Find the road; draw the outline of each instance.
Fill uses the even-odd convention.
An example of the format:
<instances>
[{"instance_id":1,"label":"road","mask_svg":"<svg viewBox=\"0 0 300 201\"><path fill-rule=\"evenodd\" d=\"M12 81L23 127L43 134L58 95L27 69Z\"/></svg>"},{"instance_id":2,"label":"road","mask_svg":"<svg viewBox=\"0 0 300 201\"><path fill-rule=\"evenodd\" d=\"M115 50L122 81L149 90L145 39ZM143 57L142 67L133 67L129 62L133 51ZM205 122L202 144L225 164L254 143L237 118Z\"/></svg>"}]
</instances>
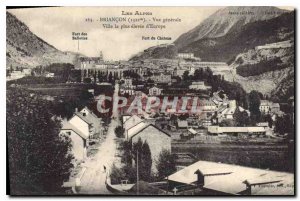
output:
<instances>
[{"instance_id":1,"label":"road","mask_svg":"<svg viewBox=\"0 0 300 201\"><path fill-rule=\"evenodd\" d=\"M111 168L113 164L116 159L115 155L116 151L116 145L114 129L120 124L118 116L119 116L117 112L112 114L111 124L109 125L105 141L101 144L96 155L94 157L87 159L83 165L87 168L81 180L81 186L79 194L113 194L106 189L106 185L105 183L106 179L106 175L109 174ZM114 96L118 95L119 86L116 83L115 88ZM104 171L104 166L106 167L106 171Z\"/></svg>"}]
</instances>

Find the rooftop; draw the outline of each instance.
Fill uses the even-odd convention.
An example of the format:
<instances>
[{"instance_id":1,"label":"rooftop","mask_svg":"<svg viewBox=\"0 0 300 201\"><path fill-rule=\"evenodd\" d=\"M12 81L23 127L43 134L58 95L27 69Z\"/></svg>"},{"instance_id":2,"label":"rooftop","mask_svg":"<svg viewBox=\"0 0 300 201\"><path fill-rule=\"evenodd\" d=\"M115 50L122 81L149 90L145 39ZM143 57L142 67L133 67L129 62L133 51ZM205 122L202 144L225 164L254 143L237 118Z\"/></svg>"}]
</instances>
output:
<instances>
[{"instance_id":1,"label":"rooftop","mask_svg":"<svg viewBox=\"0 0 300 201\"><path fill-rule=\"evenodd\" d=\"M71 130L73 131L83 138L86 139L88 138L88 136L82 132L76 127L72 124L67 121L62 121L62 126L61 130Z\"/></svg>"},{"instance_id":2,"label":"rooftop","mask_svg":"<svg viewBox=\"0 0 300 201\"><path fill-rule=\"evenodd\" d=\"M210 189L226 193L234 194L238 194L246 189L246 180L249 184L254 185L251 189L251 194L254 195L294 195L294 174L290 173L273 171L234 165L213 162L203 161L199 161L189 166L184 168L173 174L168 177L169 180L181 183L187 184L191 184L197 181L197 176L195 173L198 169L202 172L205 178L204 188ZM260 184L270 184L273 183L273 186L266 188Z\"/></svg>"}]
</instances>

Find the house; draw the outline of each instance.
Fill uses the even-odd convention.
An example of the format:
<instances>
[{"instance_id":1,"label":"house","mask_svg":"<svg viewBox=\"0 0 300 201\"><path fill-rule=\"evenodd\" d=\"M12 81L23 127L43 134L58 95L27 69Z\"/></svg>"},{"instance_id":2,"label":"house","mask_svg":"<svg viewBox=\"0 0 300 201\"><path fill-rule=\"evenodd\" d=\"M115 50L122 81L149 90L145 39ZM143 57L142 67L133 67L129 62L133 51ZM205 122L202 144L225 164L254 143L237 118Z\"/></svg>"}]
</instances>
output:
<instances>
[{"instance_id":1,"label":"house","mask_svg":"<svg viewBox=\"0 0 300 201\"><path fill-rule=\"evenodd\" d=\"M189 89L202 90L210 90L211 88L211 86L206 86L204 82L202 81L198 81L200 82L192 82L192 83L189 87Z\"/></svg>"},{"instance_id":2,"label":"house","mask_svg":"<svg viewBox=\"0 0 300 201\"><path fill-rule=\"evenodd\" d=\"M219 92L214 92L213 94L212 101L218 106L222 105L223 104L223 100L220 96L219 93L221 92L217 91Z\"/></svg>"},{"instance_id":3,"label":"house","mask_svg":"<svg viewBox=\"0 0 300 201\"><path fill-rule=\"evenodd\" d=\"M122 124L124 124L126 120L127 120L132 116L128 115L123 115L122 118Z\"/></svg>"},{"instance_id":4,"label":"house","mask_svg":"<svg viewBox=\"0 0 300 201\"><path fill-rule=\"evenodd\" d=\"M123 86L127 89L133 89L134 87L132 83L132 79L130 78L126 78L125 77Z\"/></svg>"},{"instance_id":5,"label":"house","mask_svg":"<svg viewBox=\"0 0 300 201\"><path fill-rule=\"evenodd\" d=\"M76 127L79 130L85 135L89 137L92 135L93 135L93 123L80 113L79 112L75 112L75 114L69 119L69 123Z\"/></svg>"},{"instance_id":6,"label":"house","mask_svg":"<svg viewBox=\"0 0 300 201\"><path fill-rule=\"evenodd\" d=\"M280 107L279 103L272 103L271 108L271 112L273 113L277 113L275 114L280 113Z\"/></svg>"},{"instance_id":7,"label":"house","mask_svg":"<svg viewBox=\"0 0 300 201\"><path fill-rule=\"evenodd\" d=\"M267 122L260 122L256 124L257 126L267 128L269 127L269 123Z\"/></svg>"},{"instance_id":8,"label":"house","mask_svg":"<svg viewBox=\"0 0 300 201\"><path fill-rule=\"evenodd\" d=\"M23 73L26 75L31 75L31 69L27 68L25 68L24 70L23 68Z\"/></svg>"},{"instance_id":9,"label":"house","mask_svg":"<svg viewBox=\"0 0 300 201\"><path fill-rule=\"evenodd\" d=\"M212 126L208 126L208 133L213 134L226 134L230 135L245 134L264 134L266 133L266 129L263 127L258 126L254 127L226 127Z\"/></svg>"},{"instance_id":10,"label":"house","mask_svg":"<svg viewBox=\"0 0 300 201\"><path fill-rule=\"evenodd\" d=\"M103 136L104 128L102 119L97 117L91 110L86 107L84 107L79 113L90 122L92 123L92 130L90 138L97 136Z\"/></svg>"},{"instance_id":11,"label":"house","mask_svg":"<svg viewBox=\"0 0 300 201\"><path fill-rule=\"evenodd\" d=\"M67 121L63 121L62 123L62 127L60 133L60 135L64 135L69 137L71 140L72 148L71 150L75 159L79 161L85 159L87 156L87 151L88 141L87 141L89 136L87 133L83 133L82 131L72 124Z\"/></svg>"},{"instance_id":12,"label":"house","mask_svg":"<svg viewBox=\"0 0 300 201\"><path fill-rule=\"evenodd\" d=\"M182 169L167 177L170 189L175 188L178 190L178 194L186 192L187 186L195 192L195 190L200 189L202 194L211 195L295 195L294 182L294 174L285 172L274 171L228 164L205 161L199 161Z\"/></svg>"},{"instance_id":13,"label":"house","mask_svg":"<svg viewBox=\"0 0 300 201\"><path fill-rule=\"evenodd\" d=\"M220 118L220 120L225 119L233 119L233 116L235 112L237 107L236 105L236 101L234 100L229 100L227 104L225 106L224 104L219 108L218 113L218 118Z\"/></svg>"},{"instance_id":14,"label":"house","mask_svg":"<svg viewBox=\"0 0 300 201\"><path fill-rule=\"evenodd\" d=\"M235 112L235 108L228 108L224 110L223 113L222 113L225 119L233 119L233 116Z\"/></svg>"},{"instance_id":15,"label":"house","mask_svg":"<svg viewBox=\"0 0 300 201\"><path fill-rule=\"evenodd\" d=\"M271 102L267 100L261 100L259 108L261 112L266 114L270 113L271 109Z\"/></svg>"},{"instance_id":16,"label":"house","mask_svg":"<svg viewBox=\"0 0 300 201\"><path fill-rule=\"evenodd\" d=\"M54 73L51 73L49 72L45 74L45 77L52 77L50 78L54 77Z\"/></svg>"},{"instance_id":17,"label":"house","mask_svg":"<svg viewBox=\"0 0 300 201\"><path fill-rule=\"evenodd\" d=\"M132 144L138 142L139 138L144 142L145 140L148 144L151 152L152 162L152 170L153 172L157 172L156 165L160 154L163 150L167 150L171 151L171 137L169 134L155 126L155 125L144 122L141 122L128 129L127 132L126 139L132 143Z\"/></svg>"},{"instance_id":18,"label":"house","mask_svg":"<svg viewBox=\"0 0 300 201\"><path fill-rule=\"evenodd\" d=\"M270 101L266 100L261 100L259 108L261 112L265 114L275 113L277 113L275 114L280 113L280 107L279 103L274 103Z\"/></svg>"},{"instance_id":19,"label":"house","mask_svg":"<svg viewBox=\"0 0 300 201\"><path fill-rule=\"evenodd\" d=\"M194 57L194 53L179 53L176 55L180 58L185 59L193 59Z\"/></svg>"},{"instance_id":20,"label":"house","mask_svg":"<svg viewBox=\"0 0 300 201\"><path fill-rule=\"evenodd\" d=\"M155 86L149 89L149 95L152 96L158 96L162 94L162 89L159 88Z\"/></svg>"},{"instance_id":21,"label":"house","mask_svg":"<svg viewBox=\"0 0 300 201\"><path fill-rule=\"evenodd\" d=\"M204 118L206 119L202 119L201 122L203 127L207 127L212 125L212 120L208 118Z\"/></svg>"},{"instance_id":22,"label":"house","mask_svg":"<svg viewBox=\"0 0 300 201\"><path fill-rule=\"evenodd\" d=\"M134 115L130 117L125 120L123 124L123 128L125 129L125 132L130 128L134 126L143 121L139 116L135 115Z\"/></svg>"},{"instance_id":23,"label":"house","mask_svg":"<svg viewBox=\"0 0 300 201\"><path fill-rule=\"evenodd\" d=\"M201 99L199 105L200 103L200 109L205 112L215 112L217 109L217 105L211 100Z\"/></svg>"},{"instance_id":24,"label":"house","mask_svg":"<svg viewBox=\"0 0 300 201\"><path fill-rule=\"evenodd\" d=\"M188 132L193 135L197 135L199 133L197 131L192 128L190 128L189 127Z\"/></svg>"},{"instance_id":25,"label":"house","mask_svg":"<svg viewBox=\"0 0 300 201\"><path fill-rule=\"evenodd\" d=\"M187 120L178 120L177 123L177 128L182 129L187 129L188 125L188 124Z\"/></svg>"},{"instance_id":26,"label":"house","mask_svg":"<svg viewBox=\"0 0 300 201\"><path fill-rule=\"evenodd\" d=\"M120 90L120 94L125 95L123 94L127 94L131 96L132 96L136 94L136 91L133 89L125 88L121 88Z\"/></svg>"},{"instance_id":27,"label":"house","mask_svg":"<svg viewBox=\"0 0 300 201\"><path fill-rule=\"evenodd\" d=\"M151 76L151 80L152 80L156 83L166 83L170 84L172 79L171 78L171 74L165 74L162 73L154 75Z\"/></svg>"},{"instance_id":28,"label":"house","mask_svg":"<svg viewBox=\"0 0 300 201\"><path fill-rule=\"evenodd\" d=\"M250 115L250 111L243 108L244 107L238 106L239 111L242 112L246 112L249 117Z\"/></svg>"}]
</instances>

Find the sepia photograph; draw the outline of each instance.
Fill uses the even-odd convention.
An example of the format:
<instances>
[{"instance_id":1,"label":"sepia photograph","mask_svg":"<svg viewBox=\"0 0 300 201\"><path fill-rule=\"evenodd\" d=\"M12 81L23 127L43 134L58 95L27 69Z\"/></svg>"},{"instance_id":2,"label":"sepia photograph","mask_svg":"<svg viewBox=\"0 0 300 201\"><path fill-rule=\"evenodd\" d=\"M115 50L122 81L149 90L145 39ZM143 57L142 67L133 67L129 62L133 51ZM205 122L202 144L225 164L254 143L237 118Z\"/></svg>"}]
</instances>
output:
<instances>
[{"instance_id":1,"label":"sepia photograph","mask_svg":"<svg viewBox=\"0 0 300 201\"><path fill-rule=\"evenodd\" d=\"M183 7L139 6L92 6L16 7L6 6L6 153L7 194L13 196L169 196L237 196L295 196L296 171L295 148L295 36L295 8L290 6L195 6Z\"/></svg>"}]
</instances>

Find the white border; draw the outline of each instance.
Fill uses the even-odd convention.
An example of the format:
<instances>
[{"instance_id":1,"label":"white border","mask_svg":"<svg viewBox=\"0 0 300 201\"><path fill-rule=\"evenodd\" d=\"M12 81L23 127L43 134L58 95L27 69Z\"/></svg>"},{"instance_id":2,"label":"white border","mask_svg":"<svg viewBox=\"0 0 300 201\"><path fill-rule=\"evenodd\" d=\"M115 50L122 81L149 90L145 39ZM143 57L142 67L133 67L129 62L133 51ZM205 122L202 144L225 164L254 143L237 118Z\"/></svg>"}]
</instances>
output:
<instances>
[{"instance_id":1,"label":"white border","mask_svg":"<svg viewBox=\"0 0 300 201\"><path fill-rule=\"evenodd\" d=\"M170 1L164 0L152 0L140 1L136 0L132 1L126 0L104 0L98 1L86 0L82 1L76 0L42 0L38 1L30 0L2 0L0 3L0 27L1 25L0 34L1 39L0 42L1 47L0 50L0 74L1 78L0 91L0 112L1 110L0 120L1 124L0 129L1 141L0 139L1 155L1 181L0 190L1 200L7 200L11 198L6 195L6 138L5 140L6 134L6 97L6 76L5 78L6 70L6 20L6 6L291 6L299 9L300 0L276 0L278 1L270 0L253 0L249 1L233 0L228 1L224 0L211 0L207 1L187 0L174 0ZM83 200L88 199L82 197L76 198L64 198L69 199ZM113 200L120 200L125 198L110 198ZM299 80L297 83L297 92L299 92ZM197 199L208 199L204 197L194 197ZM107 199L107 197L99 197L95 199ZM297 125L300 125L300 121L297 117ZM35 200L41 200L44 198L40 197L39 198L35 198ZM299 52L297 47L297 57L299 59ZM299 147L299 137L297 137L297 144ZM254 199L254 197L248 197L246 200ZM155 198L162 201L165 198ZM215 200L219 198L208 198L211 200ZM299 37L299 33L297 30L297 40ZM299 21L297 20L297 27L299 27ZM297 70L297 75L299 78L299 70ZM184 200L191 198L185 198L181 197ZM297 104L298 105L299 101L297 97ZM297 150L297 156L300 154ZM33 199L28 197L24 199ZM279 198L281 200L288 198ZM150 199L149 197L143 199ZM134 197L128 197L135 199Z\"/></svg>"}]
</instances>

